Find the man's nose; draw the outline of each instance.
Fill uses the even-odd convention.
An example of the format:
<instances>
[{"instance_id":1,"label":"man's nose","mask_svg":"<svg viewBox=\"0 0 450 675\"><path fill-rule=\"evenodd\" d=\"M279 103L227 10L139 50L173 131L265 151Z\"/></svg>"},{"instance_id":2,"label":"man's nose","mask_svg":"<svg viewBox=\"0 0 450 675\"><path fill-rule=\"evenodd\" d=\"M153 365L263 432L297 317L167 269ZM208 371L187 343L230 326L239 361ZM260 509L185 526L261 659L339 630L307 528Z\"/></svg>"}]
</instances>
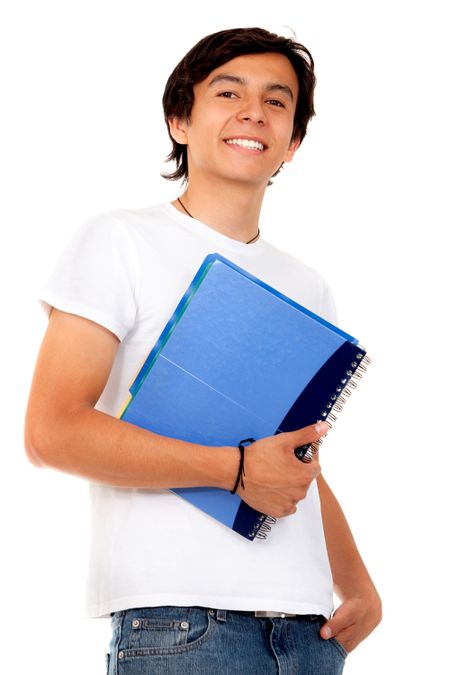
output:
<instances>
[{"instance_id":1,"label":"man's nose","mask_svg":"<svg viewBox=\"0 0 450 675\"><path fill-rule=\"evenodd\" d=\"M252 121L258 124L264 124L266 120L265 112L262 103L258 99L254 98L243 102L243 104L238 114L238 118L242 121Z\"/></svg>"}]
</instances>

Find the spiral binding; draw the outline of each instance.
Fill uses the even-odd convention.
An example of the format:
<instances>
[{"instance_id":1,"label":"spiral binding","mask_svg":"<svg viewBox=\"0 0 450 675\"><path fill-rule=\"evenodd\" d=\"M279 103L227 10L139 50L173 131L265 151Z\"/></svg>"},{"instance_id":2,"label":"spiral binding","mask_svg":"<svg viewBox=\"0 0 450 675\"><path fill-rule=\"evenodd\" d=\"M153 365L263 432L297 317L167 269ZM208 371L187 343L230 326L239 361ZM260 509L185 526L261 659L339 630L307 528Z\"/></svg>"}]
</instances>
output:
<instances>
[{"instance_id":1,"label":"spiral binding","mask_svg":"<svg viewBox=\"0 0 450 675\"><path fill-rule=\"evenodd\" d=\"M353 390L357 388L358 384L355 380L360 380L367 371L367 366L371 363L371 359L364 353L356 353L356 360L352 362L350 367L342 378L334 393L332 394L321 415L321 420L326 421L330 430L338 418L333 412L341 413L347 400L351 395ZM277 522L277 519L271 516L261 515L255 524L253 529L249 534L250 538L266 539L271 530L271 526ZM303 455L303 461L310 462L318 450L323 441L323 437L309 444L311 448ZM365 353L365 349L360 345L360 349Z\"/></svg>"},{"instance_id":2,"label":"spiral binding","mask_svg":"<svg viewBox=\"0 0 450 675\"><path fill-rule=\"evenodd\" d=\"M353 390L357 388L358 384L356 380L360 380L367 371L367 365L371 364L371 359L366 355L364 347L360 346L363 353L356 353L356 360L352 362L350 368L346 371L345 376L341 378L339 385L336 389L334 394L330 397L330 401L326 405L321 415L321 419L327 421L330 430L338 418L333 412L341 413L347 400L351 395ZM313 452L317 452L318 448L317 446L321 444L322 438L320 442L316 441L310 444L314 448Z\"/></svg>"},{"instance_id":3,"label":"spiral binding","mask_svg":"<svg viewBox=\"0 0 450 675\"><path fill-rule=\"evenodd\" d=\"M277 522L277 519L271 516L266 516L262 515L264 516L260 516L257 522L261 522L261 525L256 524L250 535L253 538L266 539L268 534L271 530L271 526Z\"/></svg>"}]
</instances>

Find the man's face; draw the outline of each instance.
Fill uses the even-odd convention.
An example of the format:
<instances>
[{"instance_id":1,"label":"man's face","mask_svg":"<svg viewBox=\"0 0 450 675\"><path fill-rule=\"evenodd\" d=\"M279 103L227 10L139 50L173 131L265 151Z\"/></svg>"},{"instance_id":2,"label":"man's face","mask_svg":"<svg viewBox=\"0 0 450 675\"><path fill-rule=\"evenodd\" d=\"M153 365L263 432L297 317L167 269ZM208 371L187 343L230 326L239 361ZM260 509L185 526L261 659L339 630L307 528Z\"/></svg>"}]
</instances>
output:
<instances>
[{"instance_id":1,"label":"man's face","mask_svg":"<svg viewBox=\"0 0 450 675\"><path fill-rule=\"evenodd\" d=\"M299 144L299 140L291 141L294 117L299 88L296 73L288 58L278 52L238 56L211 72L206 79L194 86L194 101L190 121L171 120L171 132L176 141L187 145L189 177L191 185L195 179L215 177L221 179L266 185L268 180L283 163L291 160Z\"/></svg>"}]
</instances>

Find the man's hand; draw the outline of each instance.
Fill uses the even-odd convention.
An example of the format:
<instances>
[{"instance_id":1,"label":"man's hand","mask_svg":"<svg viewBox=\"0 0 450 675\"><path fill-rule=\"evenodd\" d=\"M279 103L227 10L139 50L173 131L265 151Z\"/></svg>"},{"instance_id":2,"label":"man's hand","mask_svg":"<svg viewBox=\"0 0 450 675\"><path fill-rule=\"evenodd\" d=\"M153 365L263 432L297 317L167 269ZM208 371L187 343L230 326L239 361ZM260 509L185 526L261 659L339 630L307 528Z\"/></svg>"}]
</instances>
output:
<instances>
[{"instance_id":1,"label":"man's hand","mask_svg":"<svg viewBox=\"0 0 450 675\"><path fill-rule=\"evenodd\" d=\"M373 595L369 596L361 597L356 596L345 600L337 609L330 620L321 627L320 634L322 638L327 639L334 637L341 643L346 651L350 652L363 640L369 635L380 622L382 617L381 602L378 595Z\"/></svg>"},{"instance_id":2,"label":"man's hand","mask_svg":"<svg viewBox=\"0 0 450 675\"><path fill-rule=\"evenodd\" d=\"M236 493L250 506L258 511L277 518L295 513L297 503L305 497L311 483L320 473L320 466L316 454L310 463L304 463L295 456L294 451L297 447L316 441L329 431L329 426L325 421L316 425L312 425L295 431L283 433L263 438L246 447L244 463L245 474L244 479L244 490L240 485Z\"/></svg>"}]
</instances>

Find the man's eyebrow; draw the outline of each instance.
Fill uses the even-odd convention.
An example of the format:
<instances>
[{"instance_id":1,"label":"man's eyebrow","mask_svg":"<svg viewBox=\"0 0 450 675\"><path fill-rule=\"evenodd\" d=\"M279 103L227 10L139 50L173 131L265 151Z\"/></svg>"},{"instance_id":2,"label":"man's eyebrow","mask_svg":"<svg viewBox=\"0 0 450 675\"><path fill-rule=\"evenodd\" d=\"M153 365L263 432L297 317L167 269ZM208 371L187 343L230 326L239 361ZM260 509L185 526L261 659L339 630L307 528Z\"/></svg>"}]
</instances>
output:
<instances>
[{"instance_id":1,"label":"man's eyebrow","mask_svg":"<svg viewBox=\"0 0 450 675\"><path fill-rule=\"evenodd\" d=\"M207 87L210 87L219 82L231 82L239 84L245 86L249 83L247 80L238 76L229 74L222 73L215 76L211 81ZM294 102L294 96L292 91L290 87L284 84L278 83L268 83L266 87L266 91L279 91L284 93Z\"/></svg>"},{"instance_id":2,"label":"man's eyebrow","mask_svg":"<svg viewBox=\"0 0 450 675\"><path fill-rule=\"evenodd\" d=\"M279 83L271 83L267 85L267 91L279 91L284 93L288 95L292 102L294 101L294 96L292 91L290 87L286 85Z\"/></svg>"}]
</instances>

